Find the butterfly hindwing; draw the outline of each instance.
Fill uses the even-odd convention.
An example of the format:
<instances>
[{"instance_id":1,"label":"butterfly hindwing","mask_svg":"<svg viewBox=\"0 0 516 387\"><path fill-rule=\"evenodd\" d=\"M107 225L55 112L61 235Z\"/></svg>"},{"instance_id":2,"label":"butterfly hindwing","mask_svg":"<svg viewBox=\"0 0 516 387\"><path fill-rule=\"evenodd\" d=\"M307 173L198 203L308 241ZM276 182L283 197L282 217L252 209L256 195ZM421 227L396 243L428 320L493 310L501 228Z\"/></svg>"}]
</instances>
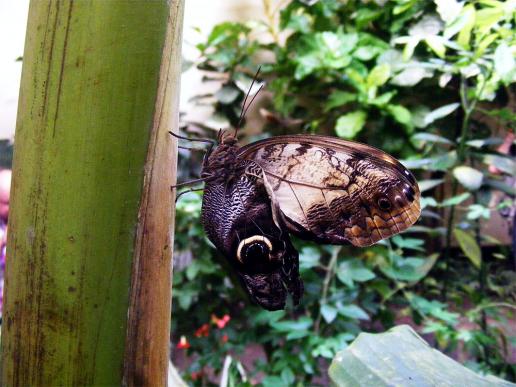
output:
<instances>
[{"instance_id":1,"label":"butterfly hindwing","mask_svg":"<svg viewBox=\"0 0 516 387\"><path fill-rule=\"evenodd\" d=\"M351 243L357 246L367 246L407 229L418 219L420 213L419 196L419 189L413 175L391 156L375 148L366 145L323 136L297 135L299 136L279 136L257 142L241 148L239 154L239 158L253 161L262 168L264 184L271 199L275 218L291 232L301 237L322 243L337 244Z\"/></svg>"}]
</instances>

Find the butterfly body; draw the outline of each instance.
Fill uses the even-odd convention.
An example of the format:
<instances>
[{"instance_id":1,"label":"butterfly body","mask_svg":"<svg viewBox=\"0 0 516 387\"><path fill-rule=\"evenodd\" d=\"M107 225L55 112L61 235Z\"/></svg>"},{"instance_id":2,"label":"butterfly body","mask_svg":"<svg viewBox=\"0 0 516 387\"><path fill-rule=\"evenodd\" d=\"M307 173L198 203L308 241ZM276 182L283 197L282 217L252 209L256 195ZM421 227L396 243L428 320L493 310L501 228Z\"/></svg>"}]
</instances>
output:
<instances>
[{"instance_id":1,"label":"butterfly body","mask_svg":"<svg viewBox=\"0 0 516 387\"><path fill-rule=\"evenodd\" d=\"M258 176L262 171L254 162L238 159L237 152L239 148L236 144L222 144L210 154L203 169L202 176L217 176L212 180L207 181L204 190L202 210L202 221L208 237L225 257L237 272L246 291L257 303L270 310L284 309L287 292L291 293L296 304L301 297L303 289L298 270L298 252L294 249L287 233L282 232L273 221L271 205L264 185Z\"/></svg>"},{"instance_id":2,"label":"butterfly body","mask_svg":"<svg viewBox=\"0 0 516 387\"><path fill-rule=\"evenodd\" d=\"M240 147L232 135L219 140L219 145L207 155L201 176L206 179L202 211L202 221L208 237L236 270L250 296L263 307L270 310L283 309L288 292L293 296L294 304L301 296L303 287L298 272L298 254L289 239L289 233L318 243L366 246L405 230L417 220L420 212L418 187L413 175L391 156L370 146L329 137L310 135L278 136Z\"/></svg>"}]
</instances>

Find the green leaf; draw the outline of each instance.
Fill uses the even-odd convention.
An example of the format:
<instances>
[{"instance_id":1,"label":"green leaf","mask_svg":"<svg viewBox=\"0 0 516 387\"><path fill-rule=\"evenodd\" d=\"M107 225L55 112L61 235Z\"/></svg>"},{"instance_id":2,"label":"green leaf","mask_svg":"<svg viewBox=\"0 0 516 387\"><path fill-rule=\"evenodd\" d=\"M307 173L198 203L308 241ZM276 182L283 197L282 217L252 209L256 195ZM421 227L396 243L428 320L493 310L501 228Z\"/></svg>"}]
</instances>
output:
<instances>
[{"instance_id":1,"label":"green leaf","mask_svg":"<svg viewBox=\"0 0 516 387\"><path fill-rule=\"evenodd\" d=\"M288 340L296 340L301 338L306 337L310 335L310 332L307 330L299 330L297 331L291 331L287 333L286 338Z\"/></svg>"},{"instance_id":2,"label":"green leaf","mask_svg":"<svg viewBox=\"0 0 516 387\"><path fill-rule=\"evenodd\" d=\"M412 283L418 282L420 280L426 275L426 271L422 269L426 263L426 259L419 257L403 257L395 253L391 253L392 262L391 264L385 263L380 268L383 273L388 277L396 281L406 281Z\"/></svg>"},{"instance_id":3,"label":"green leaf","mask_svg":"<svg viewBox=\"0 0 516 387\"><path fill-rule=\"evenodd\" d=\"M493 155L485 155L483 158L483 162L489 165L493 165L498 169L510 175L514 175L516 170L516 162L512 159L508 157Z\"/></svg>"},{"instance_id":4,"label":"green leaf","mask_svg":"<svg viewBox=\"0 0 516 387\"><path fill-rule=\"evenodd\" d=\"M254 320L253 318L254 323L258 324L259 325L264 325L269 324L272 322L276 322L282 319L285 315L286 314L284 310L273 311L261 310L254 315Z\"/></svg>"},{"instance_id":5,"label":"green leaf","mask_svg":"<svg viewBox=\"0 0 516 387\"><path fill-rule=\"evenodd\" d=\"M262 380L262 385L265 387L281 387L285 386L285 383L282 378L278 376L268 375Z\"/></svg>"},{"instance_id":6,"label":"green leaf","mask_svg":"<svg viewBox=\"0 0 516 387\"><path fill-rule=\"evenodd\" d=\"M411 112L412 116L412 122L415 127L420 128L425 128L427 125L425 121L426 114L427 115L430 111L429 107L424 106L420 105L415 107L414 107Z\"/></svg>"},{"instance_id":7,"label":"green leaf","mask_svg":"<svg viewBox=\"0 0 516 387\"><path fill-rule=\"evenodd\" d=\"M295 379L295 375L291 368L289 367L285 367L281 372L281 377L285 385L291 385L294 383Z\"/></svg>"},{"instance_id":8,"label":"green leaf","mask_svg":"<svg viewBox=\"0 0 516 387\"><path fill-rule=\"evenodd\" d=\"M460 2L456 0L434 0L434 2L437 6L437 11L442 20L448 23L451 22L458 17L463 7L464 3Z\"/></svg>"},{"instance_id":9,"label":"green leaf","mask_svg":"<svg viewBox=\"0 0 516 387\"><path fill-rule=\"evenodd\" d=\"M367 113L363 111L356 111L340 116L337 120L335 130L338 136L344 138L348 139L352 139L362 130L367 118Z\"/></svg>"},{"instance_id":10,"label":"green leaf","mask_svg":"<svg viewBox=\"0 0 516 387\"><path fill-rule=\"evenodd\" d=\"M482 56L487 48L499 37L498 33L492 33L483 38L477 46L477 48L475 52L475 58L478 58Z\"/></svg>"},{"instance_id":11,"label":"green leaf","mask_svg":"<svg viewBox=\"0 0 516 387\"><path fill-rule=\"evenodd\" d=\"M392 242L397 246L402 249L410 249L422 251L425 251L423 247L424 241L425 240L413 238L405 238L400 235L397 235L392 238Z\"/></svg>"},{"instance_id":12,"label":"green leaf","mask_svg":"<svg viewBox=\"0 0 516 387\"><path fill-rule=\"evenodd\" d=\"M279 331L284 332L298 331L303 332L307 331L311 327L313 323L312 319L308 317L304 316L297 320L277 321L272 321L270 324L273 328Z\"/></svg>"},{"instance_id":13,"label":"green leaf","mask_svg":"<svg viewBox=\"0 0 516 387\"><path fill-rule=\"evenodd\" d=\"M489 179L485 179L484 182L485 185L501 191L507 193L507 194L512 196L516 196L516 189L514 186L507 184L504 182L499 180Z\"/></svg>"},{"instance_id":14,"label":"green leaf","mask_svg":"<svg viewBox=\"0 0 516 387\"><path fill-rule=\"evenodd\" d=\"M416 0L409 0L407 1L399 1L397 5L394 7L393 12L394 15L398 15L406 11L412 7L413 7Z\"/></svg>"},{"instance_id":15,"label":"green leaf","mask_svg":"<svg viewBox=\"0 0 516 387\"><path fill-rule=\"evenodd\" d=\"M380 96L379 96L369 101L369 104L376 106L382 107L388 104L392 98L396 95L396 91L392 91L381 94Z\"/></svg>"},{"instance_id":16,"label":"green leaf","mask_svg":"<svg viewBox=\"0 0 516 387\"><path fill-rule=\"evenodd\" d=\"M336 273L338 279L349 287L353 286L354 281L359 282L365 282L375 278L374 272L369 269L365 267L363 262L357 259L351 259L343 261L339 265Z\"/></svg>"},{"instance_id":17,"label":"green leaf","mask_svg":"<svg viewBox=\"0 0 516 387\"><path fill-rule=\"evenodd\" d=\"M475 24L476 16L476 12L475 8L473 4L467 4L463 9L461 13L462 23L462 27L459 32L457 39L457 43L463 47L469 50L469 44L471 37L471 32Z\"/></svg>"},{"instance_id":18,"label":"green leaf","mask_svg":"<svg viewBox=\"0 0 516 387\"><path fill-rule=\"evenodd\" d=\"M319 70L338 69L342 69L350 65L352 59L350 52L355 48L358 41L358 34L354 33L347 33L327 31L304 35L301 41L299 49L302 54L293 58L294 63L297 63L296 69L294 75L296 79L300 80L313 73Z\"/></svg>"},{"instance_id":19,"label":"green leaf","mask_svg":"<svg viewBox=\"0 0 516 387\"><path fill-rule=\"evenodd\" d=\"M459 103L454 103L446 105L432 111L425 116L425 125L428 125L439 119L447 116L456 110L460 105Z\"/></svg>"},{"instance_id":20,"label":"green leaf","mask_svg":"<svg viewBox=\"0 0 516 387\"><path fill-rule=\"evenodd\" d=\"M374 87L374 86L378 87L384 85L390 77L391 70L390 69L390 65L386 64L375 66L369 74L367 78L367 83L368 87Z\"/></svg>"},{"instance_id":21,"label":"green leaf","mask_svg":"<svg viewBox=\"0 0 516 387\"><path fill-rule=\"evenodd\" d=\"M390 83L396 85L400 86L407 87L413 86L420 82L422 79L432 77L433 71L430 70L421 66L421 64L416 62L410 62L405 69L404 69L391 79Z\"/></svg>"},{"instance_id":22,"label":"green leaf","mask_svg":"<svg viewBox=\"0 0 516 387\"><path fill-rule=\"evenodd\" d=\"M421 132L414 135L410 138L413 140L424 142L440 143L448 145L453 145L453 142L444 137L430 133L425 133Z\"/></svg>"},{"instance_id":23,"label":"green leaf","mask_svg":"<svg viewBox=\"0 0 516 387\"><path fill-rule=\"evenodd\" d=\"M306 246L308 247L303 247L300 251L299 257L300 269L305 270L313 268L319 266L320 254L320 250L314 247Z\"/></svg>"},{"instance_id":24,"label":"green leaf","mask_svg":"<svg viewBox=\"0 0 516 387\"><path fill-rule=\"evenodd\" d=\"M381 47L369 45L365 45L367 46L361 46L356 49L353 53L353 57L354 57L363 61L368 61L372 59L376 56L383 52L385 50Z\"/></svg>"},{"instance_id":25,"label":"green leaf","mask_svg":"<svg viewBox=\"0 0 516 387\"><path fill-rule=\"evenodd\" d=\"M396 121L406 126L412 127L412 120L410 111L408 109L401 105L388 105L387 107L387 111L391 114Z\"/></svg>"},{"instance_id":26,"label":"green leaf","mask_svg":"<svg viewBox=\"0 0 516 387\"><path fill-rule=\"evenodd\" d=\"M354 342L345 349L337 353L329 368L328 373L333 383L337 386L368 386L385 387L395 385L406 386L410 385L419 386L449 386L508 387L513 384L496 377L478 375L430 346L410 327L406 325L402 325L380 334L361 333Z\"/></svg>"},{"instance_id":27,"label":"green leaf","mask_svg":"<svg viewBox=\"0 0 516 387\"><path fill-rule=\"evenodd\" d=\"M467 141L466 144L469 146L479 149L485 146L490 145L499 145L503 143L503 139L499 138L487 138L483 139L476 139Z\"/></svg>"},{"instance_id":28,"label":"green leaf","mask_svg":"<svg viewBox=\"0 0 516 387\"><path fill-rule=\"evenodd\" d=\"M479 269L481 265L482 258L481 257L481 250L474 237L468 233L462 230L456 228L452 231L463 252L476 268Z\"/></svg>"},{"instance_id":29,"label":"green leaf","mask_svg":"<svg viewBox=\"0 0 516 387\"><path fill-rule=\"evenodd\" d=\"M410 294L406 296L408 296L411 306L418 312L424 316L431 316L436 318L450 325L456 325L458 321L459 314L457 313L447 311L447 305L443 303L439 302L435 300L430 301L422 297L415 295Z\"/></svg>"},{"instance_id":30,"label":"green leaf","mask_svg":"<svg viewBox=\"0 0 516 387\"><path fill-rule=\"evenodd\" d=\"M427 207L438 207L438 204L434 197L422 197L420 198L421 204L421 208L423 209Z\"/></svg>"},{"instance_id":31,"label":"green leaf","mask_svg":"<svg viewBox=\"0 0 516 387\"><path fill-rule=\"evenodd\" d=\"M448 14L449 18L441 16L442 19L446 21L446 27L442 35L447 39L449 39L455 35L464 28L468 22L469 15L464 11L463 7L464 3L460 3L460 9L458 10L459 14L453 12ZM440 0L441 3L449 3L448 0Z\"/></svg>"},{"instance_id":32,"label":"green leaf","mask_svg":"<svg viewBox=\"0 0 516 387\"><path fill-rule=\"evenodd\" d=\"M442 21L436 16L432 15L425 15L422 19L412 26L409 30L409 35L423 39L434 36L437 36L442 29L443 25Z\"/></svg>"},{"instance_id":33,"label":"green leaf","mask_svg":"<svg viewBox=\"0 0 516 387\"><path fill-rule=\"evenodd\" d=\"M414 268L415 272L419 277L415 282L417 282L425 277L430 271L434 266L438 259L440 255L439 253L434 253L427 257L422 264Z\"/></svg>"},{"instance_id":34,"label":"green leaf","mask_svg":"<svg viewBox=\"0 0 516 387\"><path fill-rule=\"evenodd\" d=\"M491 210L488 208L480 204L473 204L469 206L467 216L466 216L468 220L474 220L482 218L487 219L491 218L490 217Z\"/></svg>"},{"instance_id":35,"label":"green leaf","mask_svg":"<svg viewBox=\"0 0 516 387\"><path fill-rule=\"evenodd\" d=\"M418 168L437 171L446 171L450 168L456 163L457 157L456 151L451 151L444 154L435 157L422 159L404 160L401 161L404 166L409 169L418 169Z\"/></svg>"},{"instance_id":36,"label":"green leaf","mask_svg":"<svg viewBox=\"0 0 516 387\"><path fill-rule=\"evenodd\" d=\"M450 206L454 206L460 204L471 196L471 193L467 192L461 194L447 199L442 202L441 205L443 207Z\"/></svg>"},{"instance_id":37,"label":"green leaf","mask_svg":"<svg viewBox=\"0 0 516 387\"><path fill-rule=\"evenodd\" d=\"M409 37L411 38L407 41L405 46L403 50L403 56L402 56L404 61L409 61L412 57L415 49L421 40L420 38L414 37Z\"/></svg>"},{"instance_id":38,"label":"green leaf","mask_svg":"<svg viewBox=\"0 0 516 387\"><path fill-rule=\"evenodd\" d=\"M516 81L516 61L514 57L516 53L516 47L513 51L504 41L496 49L494 55L494 62L495 70L500 78L501 78L506 85L512 82Z\"/></svg>"},{"instance_id":39,"label":"green leaf","mask_svg":"<svg viewBox=\"0 0 516 387\"><path fill-rule=\"evenodd\" d=\"M357 97L358 96L354 93L338 90L331 93L328 99L328 101L324 106L324 112L327 112L334 108L342 106L350 102L356 101Z\"/></svg>"},{"instance_id":40,"label":"green leaf","mask_svg":"<svg viewBox=\"0 0 516 387\"><path fill-rule=\"evenodd\" d=\"M471 167L467 166L458 166L453 169L453 175L461 184L463 186L469 190L478 190L482 184L483 178L483 173Z\"/></svg>"},{"instance_id":41,"label":"green leaf","mask_svg":"<svg viewBox=\"0 0 516 387\"><path fill-rule=\"evenodd\" d=\"M427 180L422 180L418 181L418 185L420 190L420 192L424 192L428 190L432 189L444 183L444 179L429 179Z\"/></svg>"},{"instance_id":42,"label":"green leaf","mask_svg":"<svg viewBox=\"0 0 516 387\"><path fill-rule=\"evenodd\" d=\"M333 306L327 304L323 304L320 310L321 314L325 321L329 324L336 318L337 314L337 309Z\"/></svg>"},{"instance_id":43,"label":"green leaf","mask_svg":"<svg viewBox=\"0 0 516 387\"><path fill-rule=\"evenodd\" d=\"M439 36L430 36L425 39L426 44L435 52L438 57L443 58L445 57L446 47L444 43L445 41L446 40Z\"/></svg>"},{"instance_id":44,"label":"green leaf","mask_svg":"<svg viewBox=\"0 0 516 387\"><path fill-rule=\"evenodd\" d=\"M492 28L495 25L502 20L504 15L504 11L503 7L492 7L484 8L476 12L475 24L481 36L489 32Z\"/></svg>"},{"instance_id":45,"label":"green leaf","mask_svg":"<svg viewBox=\"0 0 516 387\"><path fill-rule=\"evenodd\" d=\"M340 306L338 309L338 313L346 317L354 319L365 320L369 320L369 317L367 313L361 308L356 305L350 304L352 305Z\"/></svg>"}]
</instances>

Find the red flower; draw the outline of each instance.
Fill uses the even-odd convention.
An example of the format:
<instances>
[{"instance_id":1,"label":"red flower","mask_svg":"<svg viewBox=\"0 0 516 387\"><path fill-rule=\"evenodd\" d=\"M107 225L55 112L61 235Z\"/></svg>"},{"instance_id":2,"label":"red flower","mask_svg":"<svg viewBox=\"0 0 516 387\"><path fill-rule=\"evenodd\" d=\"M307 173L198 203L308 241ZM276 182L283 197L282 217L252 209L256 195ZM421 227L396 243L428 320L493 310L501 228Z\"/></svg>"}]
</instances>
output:
<instances>
[{"instance_id":1,"label":"red flower","mask_svg":"<svg viewBox=\"0 0 516 387\"><path fill-rule=\"evenodd\" d=\"M188 349L190 347L190 343L188 341L185 336L181 336L180 340L177 345L177 348L180 349Z\"/></svg>"},{"instance_id":2,"label":"red flower","mask_svg":"<svg viewBox=\"0 0 516 387\"><path fill-rule=\"evenodd\" d=\"M209 334L209 325L207 324L203 324L200 328L195 331L194 335L199 338L200 337L207 337Z\"/></svg>"},{"instance_id":3,"label":"red flower","mask_svg":"<svg viewBox=\"0 0 516 387\"><path fill-rule=\"evenodd\" d=\"M228 335L226 334L224 334L221 339L222 343L227 343L228 339Z\"/></svg>"},{"instance_id":4,"label":"red flower","mask_svg":"<svg viewBox=\"0 0 516 387\"><path fill-rule=\"evenodd\" d=\"M229 315L225 314L222 318L219 319L218 317L213 314L212 314L211 318L213 323L220 329L224 328L226 325L230 320L231 319Z\"/></svg>"},{"instance_id":5,"label":"red flower","mask_svg":"<svg viewBox=\"0 0 516 387\"><path fill-rule=\"evenodd\" d=\"M190 374L192 380L195 381L199 379L203 376L203 374L202 370L197 372L192 372L191 375Z\"/></svg>"}]
</instances>

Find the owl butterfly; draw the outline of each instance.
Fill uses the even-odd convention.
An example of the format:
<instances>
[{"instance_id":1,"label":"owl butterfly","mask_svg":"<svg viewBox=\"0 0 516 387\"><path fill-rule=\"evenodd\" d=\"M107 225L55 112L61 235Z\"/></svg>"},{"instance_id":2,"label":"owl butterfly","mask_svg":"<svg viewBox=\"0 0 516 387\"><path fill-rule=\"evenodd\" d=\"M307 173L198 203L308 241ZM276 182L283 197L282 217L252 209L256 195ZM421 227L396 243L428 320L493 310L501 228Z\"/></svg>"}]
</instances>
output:
<instances>
[{"instance_id":1,"label":"owl butterfly","mask_svg":"<svg viewBox=\"0 0 516 387\"><path fill-rule=\"evenodd\" d=\"M205 181L201 218L207 236L235 270L251 298L265 309L276 310L284 308L288 292L297 306L303 292L303 284L299 275L298 253L291 242L289 234L321 244L350 244L361 247L371 245L406 229L416 222L420 214L420 193L415 177L394 158L382 151L367 145L326 136L301 134L272 137L243 146L238 146L236 133L219 132L217 144L205 156L200 180Z\"/></svg>"}]
</instances>

